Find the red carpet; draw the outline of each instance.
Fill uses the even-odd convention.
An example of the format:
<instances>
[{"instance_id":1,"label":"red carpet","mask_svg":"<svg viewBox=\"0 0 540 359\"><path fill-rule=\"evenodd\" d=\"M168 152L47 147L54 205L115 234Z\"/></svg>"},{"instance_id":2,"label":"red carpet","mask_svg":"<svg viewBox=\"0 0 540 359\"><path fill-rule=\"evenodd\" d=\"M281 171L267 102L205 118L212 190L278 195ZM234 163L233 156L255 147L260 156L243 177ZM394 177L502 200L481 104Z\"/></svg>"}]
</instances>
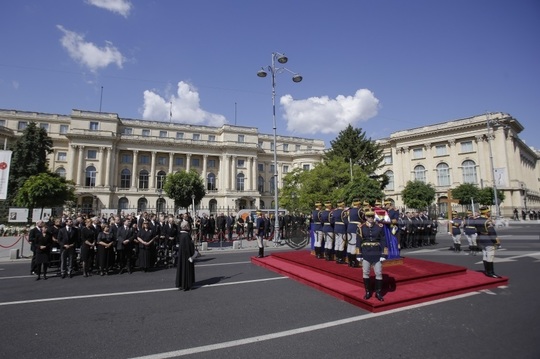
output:
<instances>
[{"instance_id":1,"label":"red carpet","mask_svg":"<svg viewBox=\"0 0 540 359\"><path fill-rule=\"evenodd\" d=\"M307 250L295 251L278 253L262 258L251 258L253 263L301 282L335 297L372 312L378 312L479 290L496 287L508 283L508 277L499 279L486 277L483 273L469 270L464 267L410 258L403 258L403 264L385 265L383 269L383 286L384 302L378 301L374 296L368 300L363 299L365 292L363 284L361 268L351 268L346 265L339 265L334 262L318 259ZM372 281L374 285L374 275L372 271Z\"/></svg>"}]
</instances>

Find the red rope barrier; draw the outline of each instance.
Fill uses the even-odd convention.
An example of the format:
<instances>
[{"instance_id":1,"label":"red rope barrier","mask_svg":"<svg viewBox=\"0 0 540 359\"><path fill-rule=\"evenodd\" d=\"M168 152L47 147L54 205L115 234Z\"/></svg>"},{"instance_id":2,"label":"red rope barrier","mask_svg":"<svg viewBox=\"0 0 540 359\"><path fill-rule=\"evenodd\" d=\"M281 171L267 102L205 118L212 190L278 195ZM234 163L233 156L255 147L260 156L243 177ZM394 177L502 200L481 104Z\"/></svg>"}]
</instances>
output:
<instances>
[{"instance_id":1,"label":"red rope barrier","mask_svg":"<svg viewBox=\"0 0 540 359\"><path fill-rule=\"evenodd\" d=\"M5 249L10 248L14 246L23 238L25 238L21 236L21 237L18 238L13 244L8 246L4 246L0 244L0 248L4 248Z\"/></svg>"}]
</instances>

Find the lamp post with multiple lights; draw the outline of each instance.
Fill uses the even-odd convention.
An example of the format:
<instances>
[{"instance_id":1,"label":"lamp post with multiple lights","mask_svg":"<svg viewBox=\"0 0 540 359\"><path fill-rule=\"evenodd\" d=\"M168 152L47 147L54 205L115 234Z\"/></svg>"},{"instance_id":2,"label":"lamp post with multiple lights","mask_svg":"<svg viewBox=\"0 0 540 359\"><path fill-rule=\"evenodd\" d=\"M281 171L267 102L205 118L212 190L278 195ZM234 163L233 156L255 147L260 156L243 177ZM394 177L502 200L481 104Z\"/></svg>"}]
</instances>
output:
<instances>
[{"instance_id":1,"label":"lamp post with multiple lights","mask_svg":"<svg viewBox=\"0 0 540 359\"><path fill-rule=\"evenodd\" d=\"M278 176L277 147L276 116L275 99L276 75L285 71L289 72L293 74L292 81L297 83L302 81L302 76L284 67L276 67L276 60L278 65L287 63L288 59L285 55L277 52L273 52L272 55L271 65L266 68L263 67L258 71L257 76L264 78L270 73L271 77L272 91L272 104L273 136L273 143L274 181L274 238L274 245L277 246L280 244L279 231L279 221L278 212L279 208L278 197Z\"/></svg>"}]
</instances>

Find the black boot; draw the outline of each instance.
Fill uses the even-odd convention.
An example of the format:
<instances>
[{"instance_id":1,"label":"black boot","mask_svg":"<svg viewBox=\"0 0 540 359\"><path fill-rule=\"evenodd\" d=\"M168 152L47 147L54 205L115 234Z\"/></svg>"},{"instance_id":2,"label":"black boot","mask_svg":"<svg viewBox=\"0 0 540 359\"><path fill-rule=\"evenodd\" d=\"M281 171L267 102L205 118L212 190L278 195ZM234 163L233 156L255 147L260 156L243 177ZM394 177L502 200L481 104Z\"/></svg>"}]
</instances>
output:
<instances>
[{"instance_id":1,"label":"black boot","mask_svg":"<svg viewBox=\"0 0 540 359\"><path fill-rule=\"evenodd\" d=\"M486 262L488 266L488 276L494 278L502 278L502 277L494 273L494 263L492 262Z\"/></svg>"},{"instance_id":2,"label":"black boot","mask_svg":"<svg viewBox=\"0 0 540 359\"><path fill-rule=\"evenodd\" d=\"M315 251L317 259L323 259L322 248L320 247L315 247Z\"/></svg>"},{"instance_id":3,"label":"black boot","mask_svg":"<svg viewBox=\"0 0 540 359\"><path fill-rule=\"evenodd\" d=\"M330 250L325 248L324 252L324 256L326 261L330 261L331 260L330 255Z\"/></svg>"},{"instance_id":4,"label":"black boot","mask_svg":"<svg viewBox=\"0 0 540 359\"><path fill-rule=\"evenodd\" d=\"M263 258L264 256L264 248L259 248L259 250L257 258Z\"/></svg>"},{"instance_id":5,"label":"black boot","mask_svg":"<svg viewBox=\"0 0 540 359\"><path fill-rule=\"evenodd\" d=\"M365 278L363 279L365 290L365 295L363 299L367 300L371 298L372 296L371 287L371 283L369 278Z\"/></svg>"},{"instance_id":6,"label":"black boot","mask_svg":"<svg viewBox=\"0 0 540 359\"><path fill-rule=\"evenodd\" d=\"M461 244L457 243L459 244L456 244L457 249L456 250L457 252L461 252Z\"/></svg>"},{"instance_id":7,"label":"black boot","mask_svg":"<svg viewBox=\"0 0 540 359\"><path fill-rule=\"evenodd\" d=\"M384 301L383 294L382 296L382 291L383 281L381 280L376 280L376 298L380 301Z\"/></svg>"},{"instance_id":8,"label":"black boot","mask_svg":"<svg viewBox=\"0 0 540 359\"><path fill-rule=\"evenodd\" d=\"M350 254L348 256L348 264L349 266L355 268L353 267L357 267L357 264L355 256L356 255Z\"/></svg>"},{"instance_id":9,"label":"black boot","mask_svg":"<svg viewBox=\"0 0 540 359\"><path fill-rule=\"evenodd\" d=\"M490 276L490 272L489 263L487 261L483 261L484 269L484 274L489 277Z\"/></svg>"}]
</instances>

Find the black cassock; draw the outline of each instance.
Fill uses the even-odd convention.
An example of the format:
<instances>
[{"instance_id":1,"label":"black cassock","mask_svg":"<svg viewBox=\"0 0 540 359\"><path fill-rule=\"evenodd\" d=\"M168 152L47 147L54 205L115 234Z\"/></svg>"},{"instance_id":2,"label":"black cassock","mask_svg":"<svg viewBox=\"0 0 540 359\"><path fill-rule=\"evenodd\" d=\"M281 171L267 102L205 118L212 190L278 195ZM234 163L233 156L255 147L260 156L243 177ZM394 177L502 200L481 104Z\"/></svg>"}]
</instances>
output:
<instances>
[{"instance_id":1,"label":"black cassock","mask_svg":"<svg viewBox=\"0 0 540 359\"><path fill-rule=\"evenodd\" d=\"M187 290L191 289L195 281L194 263L189 261L189 258L195 254L195 248L191 237L189 233L184 231L180 231L178 235L178 259L176 281L176 287L180 289Z\"/></svg>"}]
</instances>

